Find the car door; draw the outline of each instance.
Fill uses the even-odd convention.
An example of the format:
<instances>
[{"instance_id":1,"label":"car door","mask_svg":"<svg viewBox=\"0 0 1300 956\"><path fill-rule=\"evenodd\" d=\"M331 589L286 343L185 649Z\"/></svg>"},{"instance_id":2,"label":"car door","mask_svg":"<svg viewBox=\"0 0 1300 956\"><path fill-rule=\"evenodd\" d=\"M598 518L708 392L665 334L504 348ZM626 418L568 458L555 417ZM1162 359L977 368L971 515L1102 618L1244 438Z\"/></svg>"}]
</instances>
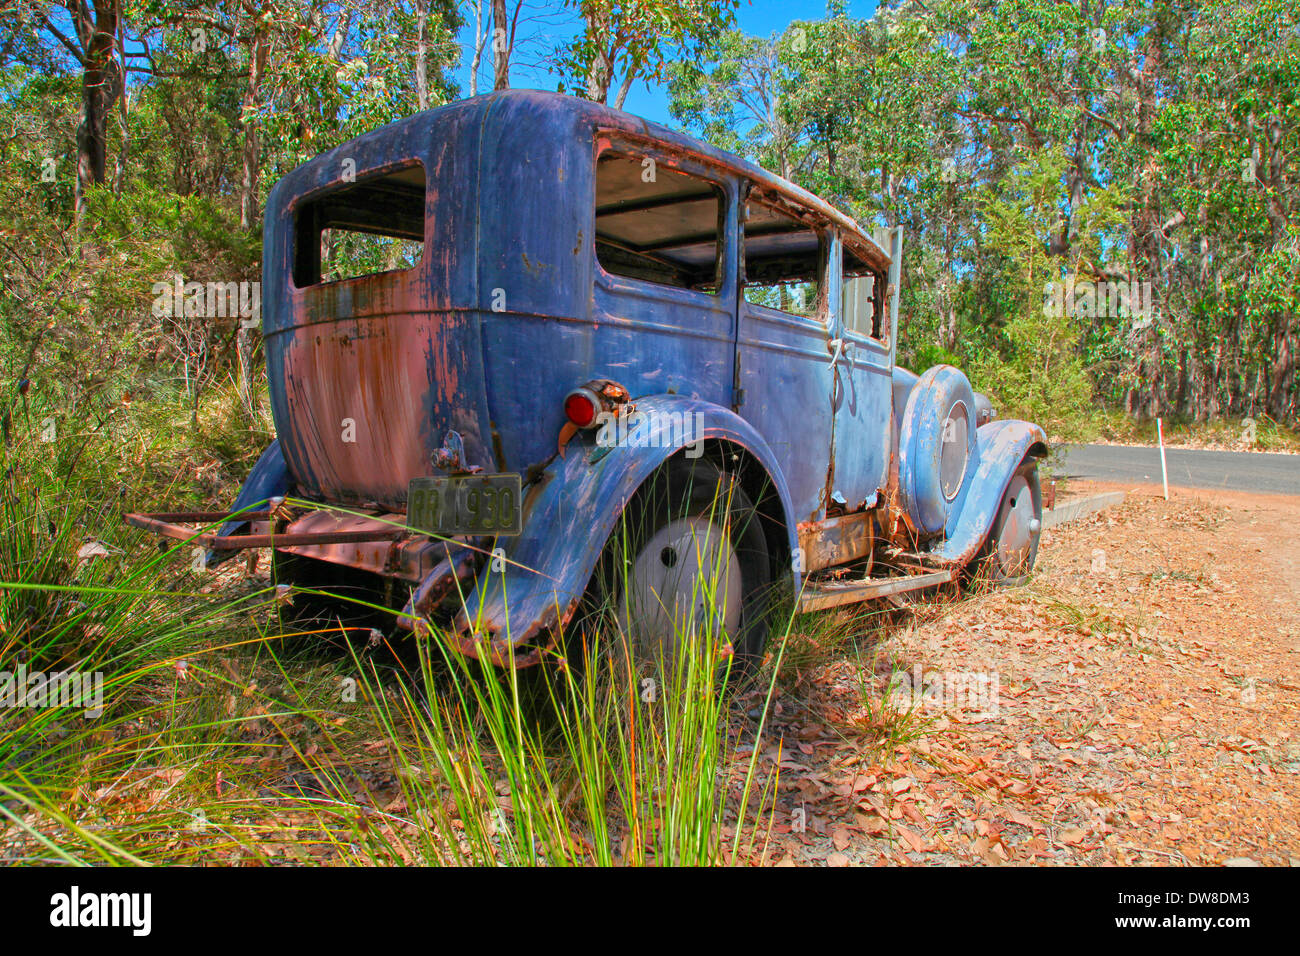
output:
<instances>
[{"instance_id":1,"label":"car door","mask_svg":"<svg viewBox=\"0 0 1300 956\"><path fill-rule=\"evenodd\" d=\"M570 387L592 377L609 377L626 387L633 396L670 393L692 395L725 406L734 404L735 302L734 182L692 158L603 132L597 142L592 222L594 274L590 325L569 336L565 347L557 347L554 323L529 323L537 328L535 345L516 339L510 355L556 355L553 365L565 373ZM513 361L507 371L514 380L530 372Z\"/></svg>"},{"instance_id":2,"label":"car door","mask_svg":"<svg viewBox=\"0 0 1300 956\"><path fill-rule=\"evenodd\" d=\"M830 502L849 513L873 506L887 482L891 441L892 391L892 352L889 340L891 332L886 306L890 300L886 273L868 264L864 249L855 249L856 241L847 247L840 233L832 234L828 290L832 359L831 406L834 410Z\"/></svg>"},{"instance_id":3,"label":"car door","mask_svg":"<svg viewBox=\"0 0 1300 956\"><path fill-rule=\"evenodd\" d=\"M829 349L831 313L826 280L831 231L827 227L775 196L764 195L754 188L739 205L741 247L737 306L736 373L736 411L756 428L771 446L783 469L798 523L821 520L825 515L834 415L830 402L834 376Z\"/></svg>"}]
</instances>

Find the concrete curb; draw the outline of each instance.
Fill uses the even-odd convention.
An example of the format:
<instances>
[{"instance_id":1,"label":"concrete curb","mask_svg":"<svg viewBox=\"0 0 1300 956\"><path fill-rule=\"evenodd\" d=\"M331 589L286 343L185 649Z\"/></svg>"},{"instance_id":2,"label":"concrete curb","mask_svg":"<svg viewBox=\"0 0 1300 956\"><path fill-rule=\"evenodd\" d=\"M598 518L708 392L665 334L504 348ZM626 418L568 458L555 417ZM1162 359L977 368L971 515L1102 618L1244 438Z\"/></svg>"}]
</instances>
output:
<instances>
[{"instance_id":1,"label":"concrete curb","mask_svg":"<svg viewBox=\"0 0 1300 956\"><path fill-rule=\"evenodd\" d=\"M1126 493L1122 491L1116 491L1064 502L1052 509L1044 510L1042 517L1042 525L1044 529L1056 526L1105 509L1116 506L1124 501Z\"/></svg>"}]
</instances>

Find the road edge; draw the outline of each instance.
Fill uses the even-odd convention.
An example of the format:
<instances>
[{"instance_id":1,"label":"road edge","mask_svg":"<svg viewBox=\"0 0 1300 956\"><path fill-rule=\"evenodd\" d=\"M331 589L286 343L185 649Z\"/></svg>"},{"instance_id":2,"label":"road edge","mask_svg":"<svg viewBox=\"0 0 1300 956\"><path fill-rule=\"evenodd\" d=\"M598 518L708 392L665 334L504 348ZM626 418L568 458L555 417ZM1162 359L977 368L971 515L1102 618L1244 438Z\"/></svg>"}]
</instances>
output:
<instances>
[{"instance_id":1,"label":"road edge","mask_svg":"<svg viewBox=\"0 0 1300 956\"><path fill-rule=\"evenodd\" d=\"M1060 525L1120 504L1125 500L1126 491L1114 491L1066 501L1053 508L1044 510L1042 514L1042 527L1045 529Z\"/></svg>"}]
</instances>

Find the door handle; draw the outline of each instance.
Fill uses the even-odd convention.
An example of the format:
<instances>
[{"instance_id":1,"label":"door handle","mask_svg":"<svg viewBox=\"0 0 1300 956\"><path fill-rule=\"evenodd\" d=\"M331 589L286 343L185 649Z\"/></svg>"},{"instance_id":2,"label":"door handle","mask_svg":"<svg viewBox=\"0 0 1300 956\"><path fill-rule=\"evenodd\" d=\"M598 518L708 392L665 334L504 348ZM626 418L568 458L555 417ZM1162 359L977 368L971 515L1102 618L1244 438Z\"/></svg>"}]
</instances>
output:
<instances>
[{"instance_id":1,"label":"door handle","mask_svg":"<svg viewBox=\"0 0 1300 956\"><path fill-rule=\"evenodd\" d=\"M850 366L852 366L852 355L855 343L842 337L828 340L828 350L833 354L828 368L833 368L843 359L848 359Z\"/></svg>"}]
</instances>

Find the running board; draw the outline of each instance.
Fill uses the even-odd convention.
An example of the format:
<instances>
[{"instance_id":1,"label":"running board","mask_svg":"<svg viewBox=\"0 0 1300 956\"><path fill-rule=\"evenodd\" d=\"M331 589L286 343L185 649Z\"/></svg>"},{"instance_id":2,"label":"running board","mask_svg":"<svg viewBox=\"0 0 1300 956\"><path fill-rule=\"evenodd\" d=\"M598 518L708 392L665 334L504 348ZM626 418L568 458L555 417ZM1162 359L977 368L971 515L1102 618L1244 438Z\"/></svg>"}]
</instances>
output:
<instances>
[{"instance_id":1,"label":"running board","mask_svg":"<svg viewBox=\"0 0 1300 956\"><path fill-rule=\"evenodd\" d=\"M816 588L806 588L801 595L799 605L800 612L823 610L837 606L890 596L949 582L955 578L955 572L951 570L941 570L913 576L872 579L824 584Z\"/></svg>"}]
</instances>

